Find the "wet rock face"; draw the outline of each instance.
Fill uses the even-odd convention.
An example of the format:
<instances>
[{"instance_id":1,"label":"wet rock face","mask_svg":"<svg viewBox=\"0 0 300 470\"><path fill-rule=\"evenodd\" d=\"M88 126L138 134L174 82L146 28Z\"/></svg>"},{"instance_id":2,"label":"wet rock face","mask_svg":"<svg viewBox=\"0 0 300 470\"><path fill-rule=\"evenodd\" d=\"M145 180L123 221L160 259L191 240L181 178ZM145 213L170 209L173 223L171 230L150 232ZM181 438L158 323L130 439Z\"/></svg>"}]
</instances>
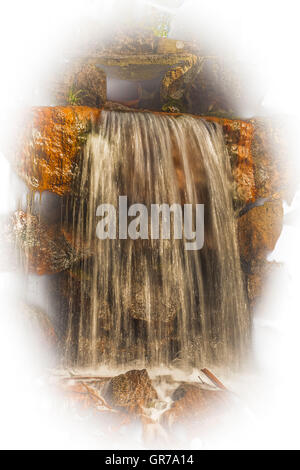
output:
<instances>
[{"instance_id":1,"label":"wet rock face","mask_svg":"<svg viewBox=\"0 0 300 470\"><path fill-rule=\"evenodd\" d=\"M153 386L146 369L141 370L132 370L111 379L107 385L106 389L104 392L104 397L111 406L120 407L131 412L139 412L142 408L146 408L152 405L154 401L158 399L157 393Z\"/></svg>"},{"instance_id":2,"label":"wet rock face","mask_svg":"<svg viewBox=\"0 0 300 470\"><path fill-rule=\"evenodd\" d=\"M256 198L256 190L253 165L253 161L251 147L254 129L251 123L240 120L235 120L213 117L205 117L206 120L220 124L222 127L226 146L230 159L234 184L234 189L233 194L234 204L236 208L242 207Z\"/></svg>"},{"instance_id":3,"label":"wet rock face","mask_svg":"<svg viewBox=\"0 0 300 470\"><path fill-rule=\"evenodd\" d=\"M245 273L245 280L250 304L252 308L263 295L263 287L268 277L276 268L275 263L268 263L267 257L274 249L282 231L283 216L282 199L290 202L295 192L297 171L290 156L290 151L288 147L289 137L289 124L285 125L281 120L266 118L256 118L249 121L252 125L253 131L250 143L255 189L255 199L253 204L245 214L242 209L242 213L238 220L238 232L242 266Z\"/></svg>"},{"instance_id":4,"label":"wet rock face","mask_svg":"<svg viewBox=\"0 0 300 470\"><path fill-rule=\"evenodd\" d=\"M267 202L262 206L255 207L238 219L238 231L240 250L242 261L251 267L253 263L266 258L268 254L274 250L277 241L280 235L282 228L283 213L282 202L274 200L274 201Z\"/></svg>"},{"instance_id":5,"label":"wet rock face","mask_svg":"<svg viewBox=\"0 0 300 470\"><path fill-rule=\"evenodd\" d=\"M28 272L35 273L40 275L57 273L68 269L80 259L80 255L76 253L72 247L67 241L61 232L59 227L55 226L48 226L40 222L38 217L26 213L22 211L18 211L10 218L10 225L11 241L20 253L22 263Z\"/></svg>"},{"instance_id":6,"label":"wet rock face","mask_svg":"<svg viewBox=\"0 0 300 470\"><path fill-rule=\"evenodd\" d=\"M287 151L280 133L280 127L265 119L254 119L250 121L235 120L209 116L204 119L222 126L226 146L230 159L233 181L232 195L234 207L241 215L238 220L239 240L242 264L246 277L250 303L254 300L255 294L262 290L257 285L262 282L265 270L262 266L265 262L267 254L273 250L281 232L282 224L282 205L280 201L283 197L289 201L294 191L294 185L289 183L292 170L287 161ZM101 109L78 106L48 107L34 108L30 116L14 162L16 169L31 191L49 191L59 196L70 194L78 195L81 156L86 137L93 125L98 123ZM58 272L72 265L74 258L68 248L62 250L65 256L44 256L50 246L48 240L46 249L38 249L34 257L29 256L33 272ZM135 318L141 319L139 296L136 294L135 309ZM262 198L267 200L262 206L255 207L256 201ZM72 246L72 234L65 233L66 240ZM118 105L117 110L128 111L131 109ZM39 269L32 267L38 258ZM176 154L173 161L177 171ZM73 246L71 250L76 251L79 247ZM178 179L180 185L181 176L179 171ZM195 174L197 174L197 166L195 162ZM117 105L113 104L112 109Z\"/></svg>"},{"instance_id":7,"label":"wet rock face","mask_svg":"<svg viewBox=\"0 0 300 470\"><path fill-rule=\"evenodd\" d=\"M26 122L24 133L14 160L14 166L18 174L26 183L29 189L33 191L49 191L61 195L71 192L74 182L79 171L80 152L84 144L87 135L91 130L92 124L98 120L100 115L100 110L96 109L78 106L68 107L45 107L33 108Z\"/></svg>"},{"instance_id":8,"label":"wet rock face","mask_svg":"<svg viewBox=\"0 0 300 470\"><path fill-rule=\"evenodd\" d=\"M15 158L15 166L18 173L27 184L30 190L37 191L50 191L61 196L70 193L76 192L76 179L80 172L80 154L87 135L93 124L99 120L101 110L99 109L77 106L69 106L65 107L49 107L33 108L26 125L26 129L20 144L20 149ZM235 198L239 207L255 198L255 187L252 160L250 149L253 130L252 124L242 121L208 117L207 120L218 123L223 127L226 145L229 153L235 185Z\"/></svg>"},{"instance_id":9,"label":"wet rock face","mask_svg":"<svg viewBox=\"0 0 300 470\"><path fill-rule=\"evenodd\" d=\"M273 197L282 198L290 202L294 194L297 183L294 178L298 171L294 168L290 157L289 159L290 149L288 148L289 140L289 131L288 124L286 125L282 122L268 118L257 118L250 121L253 125L253 137L251 145L251 149L257 198Z\"/></svg>"},{"instance_id":10,"label":"wet rock face","mask_svg":"<svg viewBox=\"0 0 300 470\"><path fill-rule=\"evenodd\" d=\"M229 400L227 392L211 389L206 389L197 384L190 384L186 383L179 386L172 395L173 403L171 407L166 411L163 414L160 421L163 426L170 429L179 425L187 424L191 427L203 423L207 424L210 419L212 414L217 415L225 409Z\"/></svg>"},{"instance_id":11,"label":"wet rock face","mask_svg":"<svg viewBox=\"0 0 300 470\"><path fill-rule=\"evenodd\" d=\"M283 220L283 209L281 200L271 200L263 205L253 208L238 219L238 235L242 265L245 275L246 286L251 307L255 307L257 301L263 294L263 286L268 276L274 267L273 264L267 261L267 257L274 249L278 239L281 233Z\"/></svg>"}]
</instances>

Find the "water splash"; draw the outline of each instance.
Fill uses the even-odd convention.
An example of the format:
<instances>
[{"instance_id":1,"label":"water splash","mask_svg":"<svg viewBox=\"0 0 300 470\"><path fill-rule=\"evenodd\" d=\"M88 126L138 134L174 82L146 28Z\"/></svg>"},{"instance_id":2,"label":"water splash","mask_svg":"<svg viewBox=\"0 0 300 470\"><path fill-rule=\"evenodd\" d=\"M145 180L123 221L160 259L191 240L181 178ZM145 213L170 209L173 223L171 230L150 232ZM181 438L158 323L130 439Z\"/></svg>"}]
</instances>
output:
<instances>
[{"instance_id":1,"label":"water splash","mask_svg":"<svg viewBox=\"0 0 300 470\"><path fill-rule=\"evenodd\" d=\"M241 271L231 193L230 164L219 125L187 116L175 117L133 112L124 113L102 111L99 129L89 134L82 162L81 197L71 200L73 244L86 255L77 270L71 274L68 289L70 302L66 339L66 361L79 366L106 364L113 366L126 364L136 361L145 365L168 365L177 363L181 365L240 364L249 344L250 324ZM96 236L96 210L100 203L108 203L118 207L119 195L128 195L128 204L142 203L149 207L153 203L205 204L205 243L202 251L185 251L183 240L109 240L99 241Z\"/></svg>"}]
</instances>

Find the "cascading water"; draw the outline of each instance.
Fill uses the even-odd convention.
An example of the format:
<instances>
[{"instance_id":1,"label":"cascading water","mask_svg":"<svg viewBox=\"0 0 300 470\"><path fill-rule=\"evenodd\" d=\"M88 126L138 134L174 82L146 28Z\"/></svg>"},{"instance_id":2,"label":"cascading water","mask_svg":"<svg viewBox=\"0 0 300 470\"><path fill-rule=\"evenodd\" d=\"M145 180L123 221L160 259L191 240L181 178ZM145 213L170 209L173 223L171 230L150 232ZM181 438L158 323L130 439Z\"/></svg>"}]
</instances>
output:
<instances>
[{"instance_id":1,"label":"cascading water","mask_svg":"<svg viewBox=\"0 0 300 470\"><path fill-rule=\"evenodd\" d=\"M112 112L102 111L99 129L89 134L82 162L81 196L71 201L74 245L87 254L70 280L69 290L70 296L69 315L66 336L66 361L81 366L95 366L99 364L122 365L135 361L147 365L169 365L179 359L182 365L239 364L249 344L250 324L241 271L231 194L230 164L223 140L222 130L218 125L187 116L175 117L134 112ZM97 217L96 211L99 204L108 203L117 208L119 196L128 196L128 204L141 203L150 208L152 204L205 204L205 242L202 250L189 251L184 248L185 240L131 239L99 240L96 236Z\"/></svg>"}]
</instances>

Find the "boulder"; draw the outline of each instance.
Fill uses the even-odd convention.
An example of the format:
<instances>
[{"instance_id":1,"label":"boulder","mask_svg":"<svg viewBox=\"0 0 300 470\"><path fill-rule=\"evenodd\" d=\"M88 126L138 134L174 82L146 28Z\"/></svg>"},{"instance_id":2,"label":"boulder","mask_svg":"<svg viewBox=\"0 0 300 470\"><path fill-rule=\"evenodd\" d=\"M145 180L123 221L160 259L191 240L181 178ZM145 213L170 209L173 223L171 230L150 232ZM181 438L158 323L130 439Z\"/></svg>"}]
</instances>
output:
<instances>
[{"instance_id":1,"label":"boulder","mask_svg":"<svg viewBox=\"0 0 300 470\"><path fill-rule=\"evenodd\" d=\"M157 393L153 386L147 371L145 368L141 370L132 370L111 379L107 385L103 393L105 399L112 407L121 408L132 413L140 413L142 409L150 407L158 397Z\"/></svg>"},{"instance_id":2,"label":"boulder","mask_svg":"<svg viewBox=\"0 0 300 470\"><path fill-rule=\"evenodd\" d=\"M20 210L16 212L11 216L9 225L10 241L19 252L23 266L29 272L41 275L44 274L54 274L68 269L76 263L81 257L68 242L61 231L60 227L55 225L49 226L40 222L38 217L24 212Z\"/></svg>"},{"instance_id":3,"label":"boulder","mask_svg":"<svg viewBox=\"0 0 300 470\"><path fill-rule=\"evenodd\" d=\"M87 134L91 131L93 123L96 123L100 116L101 111L99 109L80 106L69 106L67 107L38 107L32 109L24 124L21 140L18 145L17 151L13 159L13 165L19 175L26 183L29 189L33 191L49 191L61 195L70 193L76 180L76 176L80 170L80 152L86 139Z\"/></svg>"},{"instance_id":4,"label":"boulder","mask_svg":"<svg viewBox=\"0 0 300 470\"><path fill-rule=\"evenodd\" d=\"M213 415L217 415L224 411L228 405L229 401L228 392L220 390L205 388L200 384L184 383L179 386L174 392L172 396L173 402L170 408L162 414L160 421L164 427L170 429L175 426L188 423L189 426L193 426L202 423L206 423Z\"/></svg>"},{"instance_id":5,"label":"boulder","mask_svg":"<svg viewBox=\"0 0 300 470\"><path fill-rule=\"evenodd\" d=\"M283 209L281 200L272 200L261 206L258 206L253 208L238 219L238 237L242 262L243 263L250 268L252 264L260 260L264 260L274 249L277 241L281 233L283 220Z\"/></svg>"}]
</instances>

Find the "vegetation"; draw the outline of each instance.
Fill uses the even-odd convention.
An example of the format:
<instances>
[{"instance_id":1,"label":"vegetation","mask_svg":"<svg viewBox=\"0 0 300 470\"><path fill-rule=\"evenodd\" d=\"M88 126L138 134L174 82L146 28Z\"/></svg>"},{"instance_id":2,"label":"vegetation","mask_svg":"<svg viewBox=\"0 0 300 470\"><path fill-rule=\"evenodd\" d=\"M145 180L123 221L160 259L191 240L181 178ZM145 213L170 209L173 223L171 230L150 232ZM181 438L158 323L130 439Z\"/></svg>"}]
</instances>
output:
<instances>
[{"instance_id":1,"label":"vegetation","mask_svg":"<svg viewBox=\"0 0 300 470\"><path fill-rule=\"evenodd\" d=\"M168 36L170 29L171 16L167 13L160 13L158 16L156 24L152 27L152 30L155 36L160 37L164 37L164 38L168 37Z\"/></svg>"},{"instance_id":2,"label":"vegetation","mask_svg":"<svg viewBox=\"0 0 300 470\"><path fill-rule=\"evenodd\" d=\"M80 105L83 92L83 90L75 90L75 89L74 85L72 85L69 90L67 100L68 104L75 106L76 105Z\"/></svg>"}]
</instances>

